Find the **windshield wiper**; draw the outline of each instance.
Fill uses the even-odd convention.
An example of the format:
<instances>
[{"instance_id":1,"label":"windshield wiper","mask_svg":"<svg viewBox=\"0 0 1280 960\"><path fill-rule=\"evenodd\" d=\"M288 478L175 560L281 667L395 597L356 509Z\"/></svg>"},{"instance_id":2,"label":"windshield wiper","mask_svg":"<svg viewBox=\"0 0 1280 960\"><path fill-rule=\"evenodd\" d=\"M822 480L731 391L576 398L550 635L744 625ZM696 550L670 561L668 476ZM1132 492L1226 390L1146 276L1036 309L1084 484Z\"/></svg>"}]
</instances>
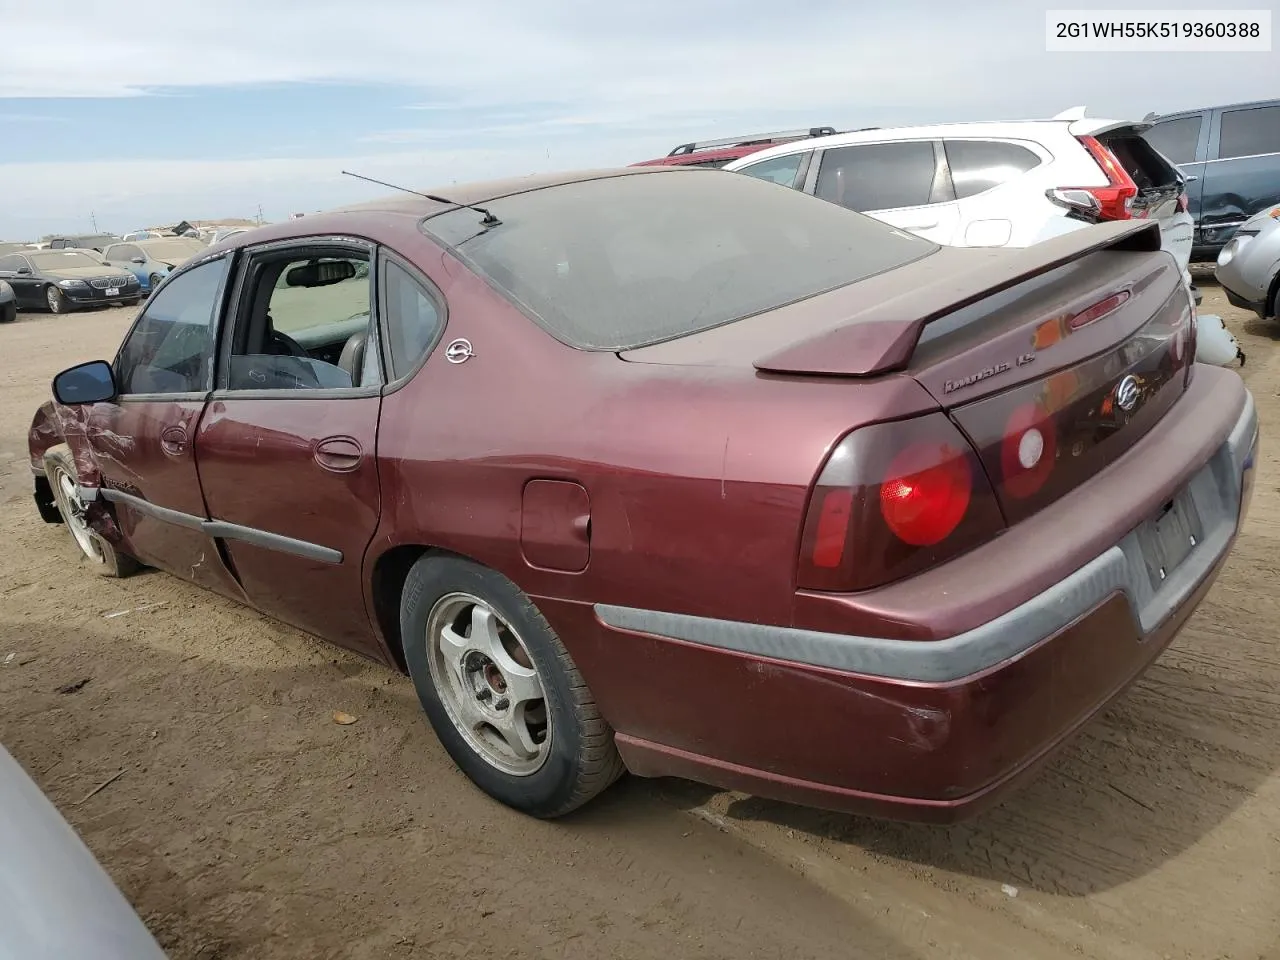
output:
<instances>
[{"instance_id":1,"label":"windshield wiper","mask_svg":"<svg viewBox=\"0 0 1280 960\"><path fill-rule=\"evenodd\" d=\"M499 226L502 222L487 209L476 205L465 203L434 195L424 193L355 173L343 170L342 174L347 175L393 189L428 199L435 202L468 209L483 215L481 224L487 226Z\"/></svg>"}]
</instances>

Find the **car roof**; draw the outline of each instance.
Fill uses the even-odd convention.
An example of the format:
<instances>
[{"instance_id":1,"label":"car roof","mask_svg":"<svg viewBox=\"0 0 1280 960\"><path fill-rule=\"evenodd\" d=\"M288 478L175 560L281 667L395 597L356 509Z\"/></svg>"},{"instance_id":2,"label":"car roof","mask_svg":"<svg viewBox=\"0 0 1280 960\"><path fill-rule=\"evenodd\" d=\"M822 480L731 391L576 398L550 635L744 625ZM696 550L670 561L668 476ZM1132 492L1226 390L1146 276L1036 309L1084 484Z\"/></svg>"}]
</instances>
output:
<instances>
[{"instance_id":1,"label":"car roof","mask_svg":"<svg viewBox=\"0 0 1280 960\"><path fill-rule=\"evenodd\" d=\"M1105 119L1079 116L1073 113L1054 118L1001 121L979 121L955 122L927 125L873 128L790 142L771 147L750 155L754 162L814 149L891 141L964 137L994 137L1035 140L1046 135L1058 135L1080 119L1099 126L1117 122Z\"/></svg>"},{"instance_id":2,"label":"car roof","mask_svg":"<svg viewBox=\"0 0 1280 960\"><path fill-rule=\"evenodd\" d=\"M1203 113L1213 110L1227 110L1261 108L1280 105L1280 99L1274 98L1261 100L1238 102L1227 104L1182 109L1160 113L1149 113L1145 119L1149 122L1168 119L1176 119L1190 114Z\"/></svg>"},{"instance_id":3,"label":"car roof","mask_svg":"<svg viewBox=\"0 0 1280 960\"><path fill-rule=\"evenodd\" d=\"M536 174L526 176L455 184L405 193L391 193L363 202L258 227L225 238L204 249L214 255L267 242L310 236L321 236L345 230L365 230L376 224L381 230L408 231L419 235L417 221L458 209L459 204L480 205L510 196L573 183L641 175L672 175L715 174L717 170L692 166L652 166L608 168ZM425 193L455 202L448 204L428 199ZM205 256L199 255L190 262L194 264L207 260Z\"/></svg>"}]
</instances>

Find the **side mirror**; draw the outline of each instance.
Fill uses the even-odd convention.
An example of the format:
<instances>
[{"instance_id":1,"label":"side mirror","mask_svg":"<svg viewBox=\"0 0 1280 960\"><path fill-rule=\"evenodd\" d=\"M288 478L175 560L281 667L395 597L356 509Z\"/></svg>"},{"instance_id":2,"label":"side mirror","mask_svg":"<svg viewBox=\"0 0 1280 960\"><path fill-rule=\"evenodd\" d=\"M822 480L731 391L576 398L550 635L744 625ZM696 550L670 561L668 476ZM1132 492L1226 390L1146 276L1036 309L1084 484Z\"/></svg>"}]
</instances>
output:
<instances>
[{"instance_id":1,"label":"side mirror","mask_svg":"<svg viewBox=\"0 0 1280 960\"><path fill-rule=\"evenodd\" d=\"M54 378L52 385L53 394L57 402L65 405L86 404L109 401L116 397L117 391L112 368L108 362L99 360L81 364L63 371Z\"/></svg>"},{"instance_id":2,"label":"side mirror","mask_svg":"<svg viewBox=\"0 0 1280 960\"><path fill-rule=\"evenodd\" d=\"M32 271L30 267L19 267L16 271L16 275L31 275Z\"/></svg>"},{"instance_id":3,"label":"side mirror","mask_svg":"<svg viewBox=\"0 0 1280 960\"><path fill-rule=\"evenodd\" d=\"M130 262L134 264L145 264L147 260L143 257L139 256L140 257L134 257L130 259Z\"/></svg>"}]
</instances>

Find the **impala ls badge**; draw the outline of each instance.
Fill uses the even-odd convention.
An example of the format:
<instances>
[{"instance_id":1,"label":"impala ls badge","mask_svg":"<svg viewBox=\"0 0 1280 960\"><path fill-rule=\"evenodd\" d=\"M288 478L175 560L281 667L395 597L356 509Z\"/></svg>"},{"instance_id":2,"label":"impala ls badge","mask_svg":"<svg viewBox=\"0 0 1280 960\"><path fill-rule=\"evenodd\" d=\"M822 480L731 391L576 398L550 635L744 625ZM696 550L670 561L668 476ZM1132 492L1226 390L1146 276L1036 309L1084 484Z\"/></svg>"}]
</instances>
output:
<instances>
[{"instance_id":1,"label":"impala ls badge","mask_svg":"<svg viewBox=\"0 0 1280 960\"><path fill-rule=\"evenodd\" d=\"M1124 377L1118 384L1115 390L1115 401L1119 408L1127 412L1133 410L1139 400L1140 392L1139 380L1131 374Z\"/></svg>"},{"instance_id":2,"label":"impala ls badge","mask_svg":"<svg viewBox=\"0 0 1280 960\"><path fill-rule=\"evenodd\" d=\"M445 351L445 356L449 363L460 364L471 358L474 354L472 345L470 341L466 339L460 338L449 343Z\"/></svg>"}]
</instances>

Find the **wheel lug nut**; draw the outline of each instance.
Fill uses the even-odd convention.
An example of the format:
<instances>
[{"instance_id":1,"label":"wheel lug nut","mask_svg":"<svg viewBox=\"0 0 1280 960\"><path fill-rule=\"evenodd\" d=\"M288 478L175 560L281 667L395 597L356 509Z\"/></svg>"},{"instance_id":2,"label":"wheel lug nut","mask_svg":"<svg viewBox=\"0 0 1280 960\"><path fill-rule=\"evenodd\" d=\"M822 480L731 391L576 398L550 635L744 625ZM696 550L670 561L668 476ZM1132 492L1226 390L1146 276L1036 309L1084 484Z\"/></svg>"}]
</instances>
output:
<instances>
[{"instance_id":1,"label":"wheel lug nut","mask_svg":"<svg viewBox=\"0 0 1280 960\"><path fill-rule=\"evenodd\" d=\"M477 691L476 695L479 700L486 701L490 699L492 695L492 691L485 686Z\"/></svg>"},{"instance_id":2,"label":"wheel lug nut","mask_svg":"<svg viewBox=\"0 0 1280 960\"><path fill-rule=\"evenodd\" d=\"M505 710L509 705L509 699L504 696L494 702L493 706L497 710Z\"/></svg>"}]
</instances>

